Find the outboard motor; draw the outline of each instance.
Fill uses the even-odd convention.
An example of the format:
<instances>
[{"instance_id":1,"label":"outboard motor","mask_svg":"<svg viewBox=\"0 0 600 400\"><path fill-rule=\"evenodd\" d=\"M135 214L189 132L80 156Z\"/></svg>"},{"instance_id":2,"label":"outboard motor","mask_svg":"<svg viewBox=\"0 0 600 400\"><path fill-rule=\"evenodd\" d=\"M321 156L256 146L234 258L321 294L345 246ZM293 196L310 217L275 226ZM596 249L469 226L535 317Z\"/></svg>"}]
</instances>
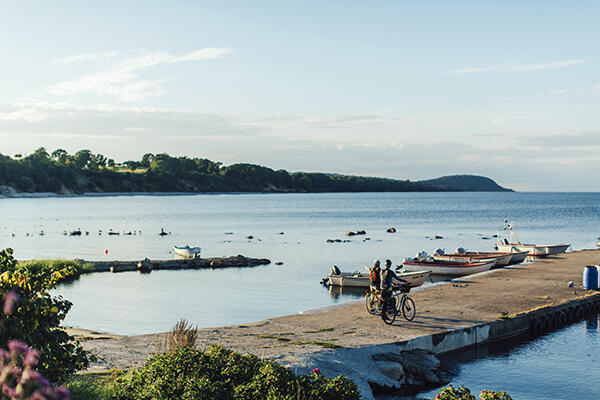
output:
<instances>
[{"instance_id":1,"label":"outboard motor","mask_svg":"<svg viewBox=\"0 0 600 400\"><path fill-rule=\"evenodd\" d=\"M339 268L335 265L331 267L330 272L331 270L331 275L341 275L341 272Z\"/></svg>"},{"instance_id":2,"label":"outboard motor","mask_svg":"<svg viewBox=\"0 0 600 400\"><path fill-rule=\"evenodd\" d=\"M464 249L465 248L459 247L455 249L455 254L460 254L462 255L466 254L466 250Z\"/></svg>"},{"instance_id":3,"label":"outboard motor","mask_svg":"<svg viewBox=\"0 0 600 400\"><path fill-rule=\"evenodd\" d=\"M507 239L505 237L504 239L503 237L502 242L504 245L508 245L509 243Z\"/></svg>"},{"instance_id":4,"label":"outboard motor","mask_svg":"<svg viewBox=\"0 0 600 400\"><path fill-rule=\"evenodd\" d=\"M434 255L440 256L443 256L445 253L443 249L439 248L437 248L436 250L435 248Z\"/></svg>"}]
</instances>

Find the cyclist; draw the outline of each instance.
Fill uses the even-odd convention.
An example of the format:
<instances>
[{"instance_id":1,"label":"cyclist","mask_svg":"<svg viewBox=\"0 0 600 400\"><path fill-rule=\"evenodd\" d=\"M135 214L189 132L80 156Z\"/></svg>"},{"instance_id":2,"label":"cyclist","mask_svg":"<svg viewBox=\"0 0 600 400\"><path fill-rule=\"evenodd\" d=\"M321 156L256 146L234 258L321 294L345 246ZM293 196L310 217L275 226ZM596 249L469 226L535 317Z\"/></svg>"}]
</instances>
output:
<instances>
[{"instance_id":1,"label":"cyclist","mask_svg":"<svg viewBox=\"0 0 600 400\"><path fill-rule=\"evenodd\" d=\"M395 279L405 284L408 284L408 282L397 275L394 271L390 269L392 263L391 260L387 259L381 272L380 285L382 301L382 310L386 307L391 300L391 296L393 291L393 284ZM381 315L383 320L387 319L386 313L382 312ZM391 304L389 305L393 307L395 305Z\"/></svg>"},{"instance_id":2,"label":"cyclist","mask_svg":"<svg viewBox=\"0 0 600 400\"><path fill-rule=\"evenodd\" d=\"M380 261L376 259L374 262L372 267L368 268L365 266L363 267L369 271L369 275L371 286L377 289L378 288L380 287L381 277L381 272Z\"/></svg>"}]
</instances>

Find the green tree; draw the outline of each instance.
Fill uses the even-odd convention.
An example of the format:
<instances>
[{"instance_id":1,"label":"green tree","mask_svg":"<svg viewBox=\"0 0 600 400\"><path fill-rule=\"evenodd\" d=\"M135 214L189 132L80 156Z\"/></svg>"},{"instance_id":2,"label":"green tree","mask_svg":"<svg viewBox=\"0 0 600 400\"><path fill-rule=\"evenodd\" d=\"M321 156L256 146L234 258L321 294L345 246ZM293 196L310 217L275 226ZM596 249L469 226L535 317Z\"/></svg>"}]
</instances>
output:
<instances>
[{"instance_id":1,"label":"green tree","mask_svg":"<svg viewBox=\"0 0 600 400\"><path fill-rule=\"evenodd\" d=\"M133 172L134 171L139 167L140 163L136 161L134 161L128 160L130 161L125 161L124 163L127 167L128 168Z\"/></svg>"},{"instance_id":2,"label":"green tree","mask_svg":"<svg viewBox=\"0 0 600 400\"><path fill-rule=\"evenodd\" d=\"M147 153L145 154L144 154L141 160L140 165L145 168L149 168L151 163L154 156L152 153Z\"/></svg>"},{"instance_id":3,"label":"green tree","mask_svg":"<svg viewBox=\"0 0 600 400\"><path fill-rule=\"evenodd\" d=\"M63 149L55 149L57 150L53 151L51 155L53 160L54 160L58 163L64 165L67 163L68 157L69 156L67 151Z\"/></svg>"},{"instance_id":4,"label":"green tree","mask_svg":"<svg viewBox=\"0 0 600 400\"><path fill-rule=\"evenodd\" d=\"M92 152L89 150L81 150L76 153L75 154L72 161L76 167L82 169L88 166L88 164L90 161L92 157Z\"/></svg>"}]
</instances>

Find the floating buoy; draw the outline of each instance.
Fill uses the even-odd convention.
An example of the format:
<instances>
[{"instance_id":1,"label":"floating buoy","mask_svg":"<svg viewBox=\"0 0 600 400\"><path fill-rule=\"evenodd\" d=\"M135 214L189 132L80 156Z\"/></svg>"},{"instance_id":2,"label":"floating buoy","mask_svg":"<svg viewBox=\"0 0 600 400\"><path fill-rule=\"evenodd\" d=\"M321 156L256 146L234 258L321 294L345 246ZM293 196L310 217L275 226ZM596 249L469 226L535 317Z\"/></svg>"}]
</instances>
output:
<instances>
[{"instance_id":1,"label":"floating buoy","mask_svg":"<svg viewBox=\"0 0 600 400\"><path fill-rule=\"evenodd\" d=\"M104 253L105 251L105 254L107 254L109 253L108 249L105 249Z\"/></svg>"}]
</instances>

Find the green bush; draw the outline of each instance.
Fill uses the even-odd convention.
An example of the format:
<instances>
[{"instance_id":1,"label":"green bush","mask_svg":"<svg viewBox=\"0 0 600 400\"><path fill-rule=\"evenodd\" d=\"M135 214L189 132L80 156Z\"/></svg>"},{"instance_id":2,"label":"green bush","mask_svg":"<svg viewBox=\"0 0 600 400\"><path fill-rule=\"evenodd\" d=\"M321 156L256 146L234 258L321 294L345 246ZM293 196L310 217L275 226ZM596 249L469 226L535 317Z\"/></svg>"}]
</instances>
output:
<instances>
[{"instance_id":1,"label":"green bush","mask_svg":"<svg viewBox=\"0 0 600 400\"><path fill-rule=\"evenodd\" d=\"M439 394L434 399L441 400L477 400L475 396L471 393L469 389L463 386L455 388L451 385L441 390ZM513 400L506 392L498 392L483 390L480 394L480 400Z\"/></svg>"},{"instance_id":2,"label":"green bush","mask_svg":"<svg viewBox=\"0 0 600 400\"><path fill-rule=\"evenodd\" d=\"M75 266L68 266L61 269L42 268L19 265L13 257L12 249L0 250L0 293L15 292L19 298L14 312L2 318L0 325L0 347L6 347L10 340L17 339L40 351L38 370L47 378L55 382L63 382L69 374L87 367L91 357L60 325L73 304L60 296L52 296L50 292L58 282L65 280L77 273Z\"/></svg>"},{"instance_id":3,"label":"green bush","mask_svg":"<svg viewBox=\"0 0 600 400\"><path fill-rule=\"evenodd\" d=\"M74 260L52 259L47 260L38 260L18 261L13 271L18 269L30 271L35 274L51 275L53 273L60 273L61 279L56 283L71 281L77 279L81 274L93 272L94 269L92 264L88 263L84 263L82 264Z\"/></svg>"},{"instance_id":4,"label":"green bush","mask_svg":"<svg viewBox=\"0 0 600 400\"><path fill-rule=\"evenodd\" d=\"M332 379L320 374L317 369L311 375L297 376L287 369L272 361L260 359L253 355L244 355L217 346L213 346L204 351L188 347L179 347L170 352L156 355L147 360L143 367L131 370L115 381L112 397L117 400L218 399L226 400L231 399L248 400L252 399L293 400L352 400L360 398L356 385L346 377L340 376Z\"/></svg>"}]
</instances>

